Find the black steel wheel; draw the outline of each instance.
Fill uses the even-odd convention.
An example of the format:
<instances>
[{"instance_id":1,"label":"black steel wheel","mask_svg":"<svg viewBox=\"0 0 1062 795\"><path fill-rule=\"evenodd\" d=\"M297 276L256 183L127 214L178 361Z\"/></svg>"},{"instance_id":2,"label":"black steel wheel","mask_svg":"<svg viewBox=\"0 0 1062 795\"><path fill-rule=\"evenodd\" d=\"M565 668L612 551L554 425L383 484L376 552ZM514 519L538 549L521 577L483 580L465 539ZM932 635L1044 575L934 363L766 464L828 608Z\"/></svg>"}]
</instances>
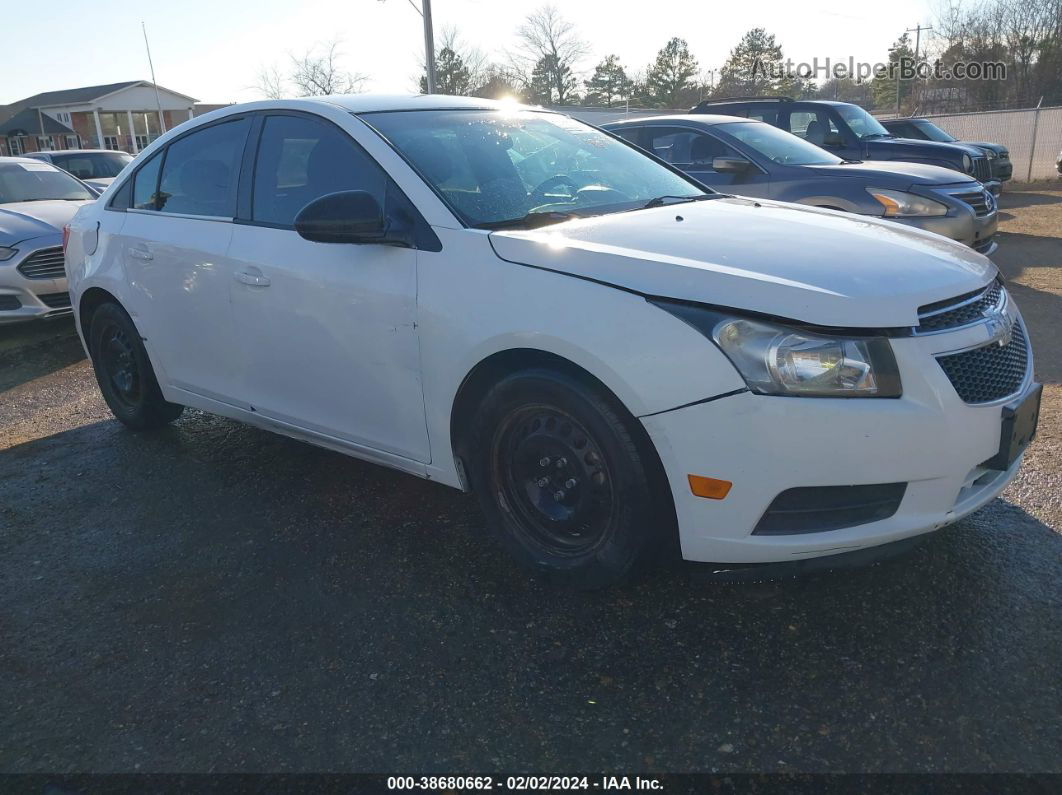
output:
<instances>
[{"instance_id":1,"label":"black steel wheel","mask_svg":"<svg viewBox=\"0 0 1062 795\"><path fill-rule=\"evenodd\" d=\"M180 416L184 407L166 401L163 397L138 331L125 311L118 304L108 303L99 307L92 315L89 334L89 344L95 375L102 394L115 417L131 428L142 430L167 424Z\"/></svg>"},{"instance_id":2,"label":"black steel wheel","mask_svg":"<svg viewBox=\"0 0 1062 795\"><path fill-rule=\"evenodd\" d=\"M605 586L625 577L638 563L651 557L669 524L670 512L652 487L646 451L634 419L603 389L564 372L536 368L505 377L488 392L475 415L478 427L467 453L474 486L489 523L508 550L524 565L561 583L589 589Z\"/></svg>"}]
</instances>

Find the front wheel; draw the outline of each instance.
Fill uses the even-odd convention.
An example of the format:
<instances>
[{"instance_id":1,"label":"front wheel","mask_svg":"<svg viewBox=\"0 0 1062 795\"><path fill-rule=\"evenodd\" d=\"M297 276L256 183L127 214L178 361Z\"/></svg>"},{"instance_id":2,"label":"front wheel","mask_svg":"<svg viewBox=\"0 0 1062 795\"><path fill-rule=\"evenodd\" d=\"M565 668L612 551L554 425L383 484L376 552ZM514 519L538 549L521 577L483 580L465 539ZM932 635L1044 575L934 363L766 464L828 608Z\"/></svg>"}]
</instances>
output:
<instances>
[{"instance_id":1,"label":"front wheel","mask_svg":"<svg viewBox=\"0 0 1062 795\"><path fill-rule=\"evenodd\" d=\"M95 375L103 397L116 418L134 430L144 430L162 426L178 418L184 410L182 406L168 402L163 398L157 380L138 331L126 312L118 304L108 303L97 308L91 319L89 347Z\"/></svg>"},{"instance_id":2,"label":"front wheel","mask_svg":"<svg viewBox=\"0 0 1062 795\"><path fill-rule=\"evenodd\" d=\"M523 565L560 583L588 589L602 587L622 579L640 562L649 558L664 537L669 515L654 497L647 460L639 446L633 419L601 391L565 374L545 369L511 374L493 387L482 402L477 417L480 430L471 453L474 485L488 519L511 554Z\"/></svg>"}]
</instances>

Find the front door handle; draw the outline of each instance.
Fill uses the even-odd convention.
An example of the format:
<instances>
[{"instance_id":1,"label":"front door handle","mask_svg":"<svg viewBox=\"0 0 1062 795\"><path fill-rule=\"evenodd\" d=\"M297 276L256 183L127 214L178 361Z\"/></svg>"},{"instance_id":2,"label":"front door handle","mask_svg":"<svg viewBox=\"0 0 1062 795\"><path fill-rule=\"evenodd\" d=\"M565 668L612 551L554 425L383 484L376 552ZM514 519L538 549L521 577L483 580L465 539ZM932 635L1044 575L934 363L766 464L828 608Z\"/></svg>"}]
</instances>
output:
<instances>
[{"instance_id":1,"label":"front door handle","mask_svg":"<svg viewBox=\"0 0 1062 795\"><path fill-rule=\"evenodd\" d=\"M253 271L237 271L234 278L240 283L252 286L262 287L266 287L270 285L270 280L256 269Z\"/></svg>"},{"instance_id":2,"label":"front door handle","mask_svg":"<svg viewBox=\"0 0 1062 795\"><path fill-rule=\"evenodd\" d=\"M153 254L148 250L141 248L131 248L129 251L131 257L145 261L149 261L153 259Z\"/></svg>"}]
</instances>

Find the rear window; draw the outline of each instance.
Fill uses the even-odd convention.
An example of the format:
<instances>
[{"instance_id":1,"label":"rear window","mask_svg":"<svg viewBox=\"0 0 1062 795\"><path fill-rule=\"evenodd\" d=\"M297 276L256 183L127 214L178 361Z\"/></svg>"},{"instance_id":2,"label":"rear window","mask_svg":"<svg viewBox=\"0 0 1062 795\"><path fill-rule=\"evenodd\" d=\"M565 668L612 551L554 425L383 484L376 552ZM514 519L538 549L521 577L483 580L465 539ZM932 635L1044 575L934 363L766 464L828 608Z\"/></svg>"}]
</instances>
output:
<instances>
[{"instance_id":1,"label":"rear window","mask_svg":"<svg viewBox=\"0 0 1062 795\"><path fill-rule=\"evenodd\" d=\"M51 155L52 162L80 179L95 179L116 177L128 163L132 162L132 156L124 153L96 152L98 153L55 154Z\"/></svg>"}]
</instances>

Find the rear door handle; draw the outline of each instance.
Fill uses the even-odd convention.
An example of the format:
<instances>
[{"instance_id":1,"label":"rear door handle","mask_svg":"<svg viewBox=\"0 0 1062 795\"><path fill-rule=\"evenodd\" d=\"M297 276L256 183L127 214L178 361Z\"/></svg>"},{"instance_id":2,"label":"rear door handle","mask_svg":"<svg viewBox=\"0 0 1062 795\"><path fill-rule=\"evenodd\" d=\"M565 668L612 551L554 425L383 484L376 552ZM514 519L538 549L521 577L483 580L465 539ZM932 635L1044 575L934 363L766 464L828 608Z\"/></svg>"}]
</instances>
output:
<instances>
[{"instance_id":1,"label":"rear door handle","mask_svg":"<svg viewBox=\"0 0 1062 795\"><path fill-rule=\"evenodd\" d=\"M153 259L153 254L148 250L141 248L131 248L129 251L131 257L145 261L149 261Z\"/></svg>"},{"instance_id":2,"label":"rear door handle","mask_svg":"<svg viewBox=\"0 0 1062 795\"><path fill-rule=\"evenodd\" d=\"M247 285L261 287L266 287L270 285L270 279L259 272L247 271L237 271L235 274L236 281Z\"/></svg>"}]
</instances>

